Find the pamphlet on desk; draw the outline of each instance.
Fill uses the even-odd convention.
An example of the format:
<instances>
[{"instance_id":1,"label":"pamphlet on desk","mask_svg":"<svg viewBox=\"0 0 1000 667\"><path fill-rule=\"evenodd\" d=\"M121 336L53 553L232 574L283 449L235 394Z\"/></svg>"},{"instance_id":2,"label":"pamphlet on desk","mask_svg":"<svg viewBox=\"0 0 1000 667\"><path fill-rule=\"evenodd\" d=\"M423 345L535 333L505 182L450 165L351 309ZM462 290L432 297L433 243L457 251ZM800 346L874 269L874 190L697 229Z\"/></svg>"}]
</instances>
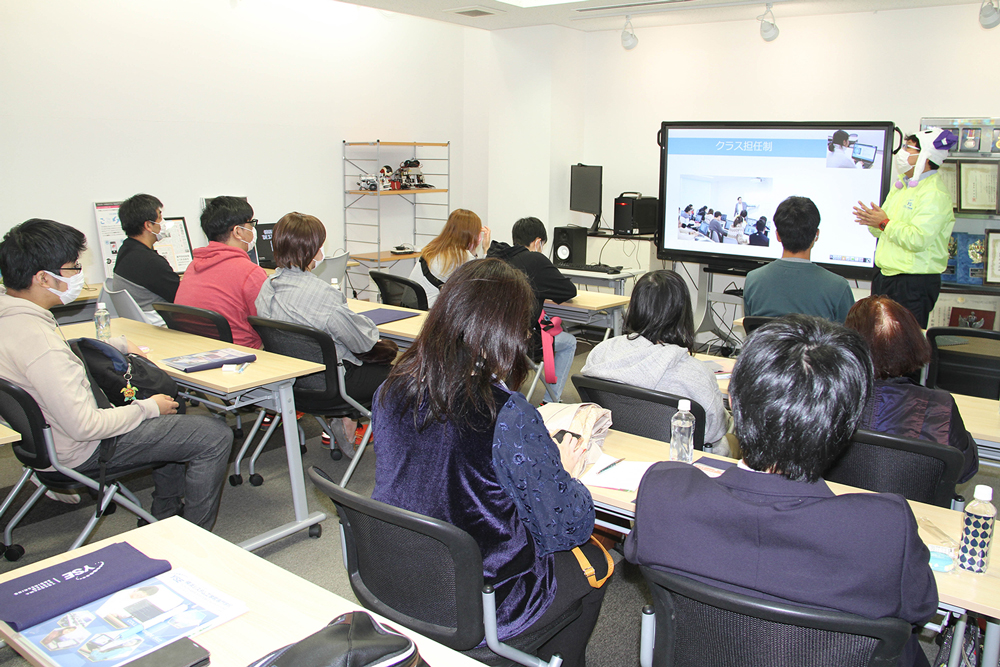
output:
<instances>
[{"instance_id":1,"label":"pamphlet on desk","mask_svg":"<svg viewBox=\"0 0 1000 667\"><path fill-rule=\"evenodd\" d=\"M163 359L162 363L181 371L188 373L219 368L225 365L250 363L256 361L256 355L230 348L209 351Z\"/></svg>"},{"instance_id":2,"label":"pamphlet on desk","mask_svg":"<svg viewBox=\"0 0 1000 667\"><path fill-rule=\"evenodd\" d=\"M129 662L176 640L198 634L234 618L248 610L243 603L221 592L182 569L171 569L168 562L149 558L129 545L119 543L0 585L0 601L3 605L2 619L20 634L32 656L41 663L55 667L116 666ZM137 582L131 572L136 571L146 574L158 570L158 574ZM70 607L81 600L86 602Z\"/></svg>"}]
</instances>

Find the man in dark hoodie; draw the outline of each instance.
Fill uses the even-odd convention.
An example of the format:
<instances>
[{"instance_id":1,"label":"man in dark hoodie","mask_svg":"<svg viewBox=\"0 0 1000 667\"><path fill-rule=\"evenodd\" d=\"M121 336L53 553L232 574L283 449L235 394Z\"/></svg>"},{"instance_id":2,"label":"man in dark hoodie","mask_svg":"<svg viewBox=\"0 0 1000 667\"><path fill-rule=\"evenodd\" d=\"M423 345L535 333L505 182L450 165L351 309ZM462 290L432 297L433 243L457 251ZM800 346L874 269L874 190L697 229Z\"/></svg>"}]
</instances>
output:
<instances>
[{"instance_id":1,"label":"man in dark hoodie","mask_svg":"<svg viewBox=\"0 0 1000 667\"><path fill-rule=\"evenodd\" d=\"M517 221L512 228L512 245L493 240L486 257L499 258L526 274L536 297L536 303L533 312L533 346L537 359L541 359L541 331L537 321L546 299L561 303L576 297L577 291L571 280L563 275L541 251L547 241L545 225L537 218L528 216ZM556 384L546 384L545 401L550 402L559 402L563 388L568 378L575 354L577 342L574 336L564 331L554 337L554 362L556 377Z\"/></svg>"}]
</instances>

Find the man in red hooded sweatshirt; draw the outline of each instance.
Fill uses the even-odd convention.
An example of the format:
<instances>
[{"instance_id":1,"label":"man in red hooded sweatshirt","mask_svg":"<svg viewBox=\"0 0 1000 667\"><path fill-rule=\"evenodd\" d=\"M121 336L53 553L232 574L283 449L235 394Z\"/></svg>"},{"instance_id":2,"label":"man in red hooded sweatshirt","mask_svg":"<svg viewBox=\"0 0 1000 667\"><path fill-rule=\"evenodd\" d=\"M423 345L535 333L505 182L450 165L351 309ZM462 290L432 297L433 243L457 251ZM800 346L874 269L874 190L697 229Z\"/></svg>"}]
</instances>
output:
<instances>
[{"instance_id":1,"label":"man in red hooded sweatshirt","mask_svg":"<svg viewBox=\"0 0 1000 667\"><path fill-rule=\"evenodd\" d=\"M201 216L201 226L209 242L208 246L195 249L193 253L194 258L185 273L176 294L175 303L214 311L224 315L231 327L235 344L259 349L263 346L261 340L246 319L256 315L255 301L266 276L266 272L249 258L248 253L256 244L256 221L253 217L253 209L245 199L229 196L219 196L209 201Z\"/></svg>"}]
</instances>

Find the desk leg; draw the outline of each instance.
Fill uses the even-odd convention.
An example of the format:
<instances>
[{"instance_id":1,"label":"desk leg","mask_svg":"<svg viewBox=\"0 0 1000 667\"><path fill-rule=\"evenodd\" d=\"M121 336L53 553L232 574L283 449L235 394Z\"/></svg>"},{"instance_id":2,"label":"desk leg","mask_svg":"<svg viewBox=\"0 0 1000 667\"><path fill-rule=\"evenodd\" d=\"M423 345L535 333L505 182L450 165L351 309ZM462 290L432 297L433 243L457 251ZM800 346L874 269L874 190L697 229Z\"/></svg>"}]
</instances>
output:
<instances>
[{"instance_id":1,"label":"desk leg","mask_svg":"<svg viewBox=\"0 0 1000 667\"><path fill-rule=\"evenodd\" d=\"M295 408L291 381L286 381L275 387L269 387L276 405L281 414L290 481L295 520L239 544L243 548L251 551L266 545L325 520L327 516L322 511L309 514L299 442Z\"/></svg>"},{"instance_id":2,"label":"desk leg","mask_svg":"<svg viewBox=\"0 0 1000 667\"><path fill-rule=\"evenodd\" d=\"M990 617L987 621L983 652L983 663L984 667L997 667L1000 662L1000 621Z\"/></svg>"},{"instance_id":3,"label":"desk leg","mask_svg":"<svg viewBox=\"0 0 1000 667\"><path fill-rule=\"evenodd\" d=\"M624 307L618 307L613 310L613 322L614 334L616 337L622 335L623 329Z\"/></svg>"},{"instance_id":4,"label":"desk leg","mask_svg":"<svg viewBox=\"0 0 1000 667\"><path fill-rule=\"evenodd\" d=\"M954 626L952 647L949 656L948 667L960 667L967 623L967 614L963 613L956 622Z\"/></svg>"}]
</instances>

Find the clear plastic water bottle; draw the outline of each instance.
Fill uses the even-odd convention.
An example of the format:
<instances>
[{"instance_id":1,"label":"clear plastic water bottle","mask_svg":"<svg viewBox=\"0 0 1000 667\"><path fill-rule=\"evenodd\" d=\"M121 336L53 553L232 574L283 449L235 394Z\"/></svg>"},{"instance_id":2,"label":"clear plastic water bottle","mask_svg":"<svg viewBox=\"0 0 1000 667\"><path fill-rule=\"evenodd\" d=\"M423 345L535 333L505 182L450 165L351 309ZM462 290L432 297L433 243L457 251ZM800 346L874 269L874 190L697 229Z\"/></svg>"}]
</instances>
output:
<instances>
[{"instance_id":1,"label":"clear plastic water bottle","mask_svg":"<svg viewBox=\"0 0 1000 667\"><path fill-rule=\"evenodd\" d=\"M689 400L681 398L678 402L678 411L672 416L671 424L670 460L691 463L693 459L693 444L695 425L694 415L690 411L691 405Z\"/></svg>"},{"instance_id":2,"label":"clear plastic water bottle","mask_svg":"<svg viewBox=\"0 0 1000 667\"><path fill-rule=\"evenodd\" d=\"M984 573L987 569L994 525L997 511L995 506L991 503L992 497L992 487L985 485L976 485L974 493L974 500L966 505L964 512L964 526L961 546L959 556L959 566L963 569L977 573Z\"/></svg>"},{"instance_id":3,"label":"clear plastic water bottle","mask_svg":"<svg viewBox=\"0 0 1000 667\"><path fill-rule=\"evenodd\" d=\"M335 290L340 291L341 291L341 286L340 288L339 280L336 278L332 278L331 281L331 285Z\"/></svg>"},{"instance_id":4,"label":"clear plastic water bottle","mask_svg":"<svg viewBox=\"0 0 1000 667\"><path fill-rule=\"evenodd\" d=\"M96 331L96 336L98 340L107 342L111 337L111 326L110 322L111 318L110 314L104 302L98 302L94 316L94 320Z\"/></svg>"}]
</instances>

